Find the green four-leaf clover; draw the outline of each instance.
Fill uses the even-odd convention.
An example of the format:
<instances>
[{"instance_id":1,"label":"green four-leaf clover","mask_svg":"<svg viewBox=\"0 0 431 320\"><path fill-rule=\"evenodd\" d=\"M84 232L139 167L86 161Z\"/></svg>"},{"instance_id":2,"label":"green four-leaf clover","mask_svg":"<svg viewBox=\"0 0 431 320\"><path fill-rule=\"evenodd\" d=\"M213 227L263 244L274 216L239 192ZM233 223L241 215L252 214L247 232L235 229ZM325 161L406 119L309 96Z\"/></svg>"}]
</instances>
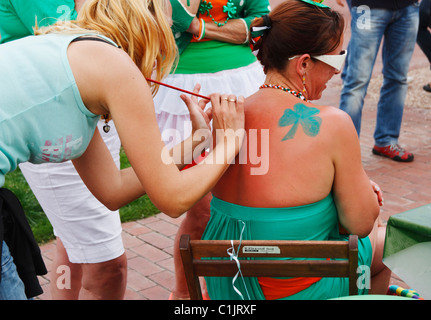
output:
<instances>
[{"instance_id":1,"label":"green four-leaf clover","mask_svg":"<svg viewBox=\"0 0 431 320\"><path fill-rule=\"evenodd\" d=\"M282 140L283 141L288 140L294 138L299 125L301 125L305 134L312 137L316 136L319 133L322 120L319 116L315 116L320 113L319 109L312 107L308 107L302 103L298 103L294 105L294 110L288 109L285 110L283 115L279 121L279 126L282 127L293 125L292 127Z\"/></svg>"}]
</instances>

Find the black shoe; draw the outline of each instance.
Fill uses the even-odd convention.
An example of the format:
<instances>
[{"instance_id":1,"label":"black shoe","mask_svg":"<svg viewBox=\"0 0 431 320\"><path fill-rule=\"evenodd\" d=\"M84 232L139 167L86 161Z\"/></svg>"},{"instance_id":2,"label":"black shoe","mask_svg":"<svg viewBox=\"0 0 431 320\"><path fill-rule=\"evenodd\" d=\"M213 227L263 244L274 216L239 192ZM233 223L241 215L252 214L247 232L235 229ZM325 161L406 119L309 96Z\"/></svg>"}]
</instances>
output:
<instances>
[{"instance_id":1,"label":"black shoe","mask_svg":"<svg viewBox=\"0 0 431 320\"><path fill-rule=\"evenodd\" d=\"M427 85L423 86L423 89L428 92L431 92L431 88L430 84L426 84Z\"/></svg>"}]
</instances>

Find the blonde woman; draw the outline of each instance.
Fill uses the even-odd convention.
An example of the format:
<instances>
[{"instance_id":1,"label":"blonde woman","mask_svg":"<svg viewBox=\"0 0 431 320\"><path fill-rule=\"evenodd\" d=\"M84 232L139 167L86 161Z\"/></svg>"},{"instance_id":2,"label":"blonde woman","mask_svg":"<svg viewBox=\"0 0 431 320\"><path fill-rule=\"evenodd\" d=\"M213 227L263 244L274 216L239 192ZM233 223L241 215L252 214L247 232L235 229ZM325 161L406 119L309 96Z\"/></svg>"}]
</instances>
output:
<instances>
[{"instance_id":1,"label":"blonde woman","mask_svg":"<svg viewBox=\"0 0 431 320\"><path fill-rule=\"evenodd\" d=\"M54 228L54 234L57 240L56 247L56 253L53 260L52 270L54 270L51 285L51 293L53 300L77 299L81 290L82 279L86 279L84 287L97 288L104 285L105 292L118 291L122 292L126 282L127 261L122 238L122 229L119 210L112 211L107 208L95 198L85 185L71 162L67 161L60 163L46 163L38 165L27 162L19 165L21 171ZM58 0L44 1L12 0L0 0L0 44L33 35L36 26L48 26L60 21L76 20L78 12L85 0ZM116 131L115 125L111 122L109 132L103 132L104 122L102 118L98 122L98 128L118 168L120 168L120 156L121 142ZM70 287L65 288L56 286L57 277L63 278L64 265L68 267L72 276ZM97 274L97 277L87 276L89 274ZM106 288L106 281L110 287ZM74 197L70 198L71 193Z\"/></svg>"},{"instance_id":2,"label":"blonde woman","mask_svg":"<svg viewBox=\"0 0 431 320\"><path fill-rule=\"evenodd\" d=\"M152 75L157 80L161 80L172 67L176 56L176 47L166 16L166 1L136 0L87 0L80 11L76 21L36 30L36 35L2 45L0 49L0 103L1 107L0 124L0 185L4 184L4 175L16 168L18 164L27 161L36 163L72 161L85 184L97 199L111 210L115 210L146 193L160 210L173 217L179 216L210 191L238 152L242 142L241 133L244 125L243 98L230 95L211 94L213 126L216 130L214 147L208 157L198 165L185 171L179 171L185 161L176 161L165 151L156 120L152 96L158 89L145 80ZM123 146L132 167L119 171L95 126L100 116L105 116L108 127L110 118L114 121ZM209 114L202 111L208 100L198 102L195 98L182 97L190 111L194 132L205 130L209 134ZM124 286L111 291L100 285L96 290L84 282L90 279L83 277L83 283L89 294L88 298L114 299L124 297ZM175 148L187 151L186 145L192 145L191 151L202 142L191 136ZM240 139L230 139L232 134L239 135ZM185 157L192 152L181 152ZM174 150L171 154L180 154Z\"/></svg>"}]
</instances>

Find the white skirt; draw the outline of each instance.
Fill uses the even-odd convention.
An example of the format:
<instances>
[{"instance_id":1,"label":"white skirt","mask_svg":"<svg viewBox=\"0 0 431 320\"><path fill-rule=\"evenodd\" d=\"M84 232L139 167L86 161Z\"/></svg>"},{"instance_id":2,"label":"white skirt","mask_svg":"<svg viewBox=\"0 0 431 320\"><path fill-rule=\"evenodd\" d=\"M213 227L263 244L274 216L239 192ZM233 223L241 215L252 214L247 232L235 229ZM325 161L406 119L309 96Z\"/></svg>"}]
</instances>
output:
<instances>
[{"instance_id":1,"label":"white skirt","mask_svg":"<svg viewBox=\"0 0 431 320\"><path fill-rule=\"evenodd\" d=\"M24 163L20 164L20 168L27 181L54 229L54 234L60 238L66 250L70 263L98 263L115 259L124 253L124 248L122 240L122 229L118 210L113 212L108 209L94 197L85 185L70 160L62 163L52 163L38 164ZM115 126L111 120L109 124L111 128L108 134L102 130L105 121L99 121L98 127L103 139L107 145L118 168L120 167L119 153L121 145Z\"/></svg>"},{"instance_id":2,"label":"white skirt","mask_svg":"<svg viewBox=\"0 0 431 320\"><path fill-rule=\"evenodd\" d=\"M255 93L264 82L265 76L261 63L257 61L249 65L240 68L205 74L204 73L194 74L171 74L162 81L167 84L193 92L194 87L198 82L201 86L200 94L206 96L213 93L230 94L247 97ZM182 92L162 86L160 86L159 90L154 100L155 108L158 123L162 134L162 138L167 145L171 146L180 142L190 135L191 131L191 126L188 109L180 97ZM176 130L177 134L172 135L172 129Z\"/></svg>"}]
</instances>

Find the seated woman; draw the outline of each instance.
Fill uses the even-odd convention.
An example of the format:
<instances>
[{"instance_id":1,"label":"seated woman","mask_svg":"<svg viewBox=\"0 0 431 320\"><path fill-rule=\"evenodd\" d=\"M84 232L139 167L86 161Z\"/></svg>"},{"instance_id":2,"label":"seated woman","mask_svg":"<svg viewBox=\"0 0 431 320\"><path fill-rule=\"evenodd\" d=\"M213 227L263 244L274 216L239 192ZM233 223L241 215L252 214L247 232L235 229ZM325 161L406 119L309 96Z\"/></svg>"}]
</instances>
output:
<instances>
[{"instance_id":1,"label":"seated woman","mask_svg":"<svg viewBox=\"0 0 431 320\"><path fill-rule=\"evenodd\" d=\"M256 240L347 240L348 236L340 233L341 228L359 236L359 265L371 272L371 293L386 293L391 273L381 262L382 240L378 241L378 229L382 238L385 229L377 226L381 196L378 186L368 178L362 166L359 141L351 120L346 113L334 107L313 105L310 101L319 99L329 79L340 71L345 53L343 49L343 37L344 23L342 16L328 7L308 1L290 0L282 3L267 16L253 20L251 36L256 38L256 30L262 33L254 46L266 73L266 81L258 92L245 100L246 132L249 138L252 132L269 133L268 141L264 141L256 147L269 162L266 174L257 174L249 160L246 165L238 159L229 168L213 190L213 199L211 205L211 217L202 238L206 240L229 239ZM246 298L255 299L328 299L348 295L348 278L245 278L232 284L232 278L208 277L206 281L210 299L241 299L236 289ZM367 293L365 285L360 294Z\"/></svg>"}]
</instances>

